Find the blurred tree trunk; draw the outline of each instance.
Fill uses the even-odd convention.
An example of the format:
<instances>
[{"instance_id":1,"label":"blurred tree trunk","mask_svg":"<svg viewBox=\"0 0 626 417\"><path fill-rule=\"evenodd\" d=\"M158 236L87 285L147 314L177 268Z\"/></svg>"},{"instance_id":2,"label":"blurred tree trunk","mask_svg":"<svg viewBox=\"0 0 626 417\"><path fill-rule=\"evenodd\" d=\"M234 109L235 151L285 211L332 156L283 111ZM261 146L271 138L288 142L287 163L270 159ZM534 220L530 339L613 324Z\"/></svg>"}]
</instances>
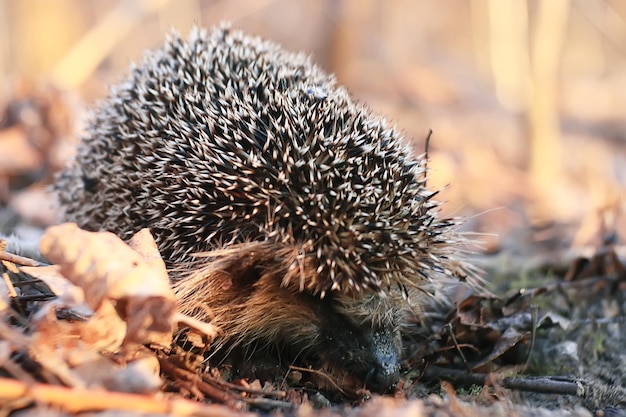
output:
<instances>
[{"instance_id":1,"label":"blurred tree trunk","mask_svg":"<svg viewBox=\"0 0 626 417\"><path fill-rule=\"evenodd\" d=\"M530 69L528 39L528 11L526 2L517 0L490 0L488 10L490 39L489 43L492 72L497 96L501 103L513 111L520 111L526 107L529 87L529 73ZM480 7L474 3L474 8ZM476 4L482 0L475 0Z\"/></svg>"},{"instance_id":2,"label":"blurred tree trunk","mask_svg":"<svg viewBox=\"0 0 626 417\"><path fill-rule=\"evenodd\" d=\"M170 0L137 1L133 0L119 0L111 10L103 16L76 42L72 46L54 68L52 74L53 79L62 86L75 88L83 84L92 74L101 63L120 43L141 20L147 14L157 12L168 4Z\"/></svg>"},{"instance_id":3,"label":"blurred tree trunk","mask_svg":"<svg viewBox=\"0 0 626 417\"><path fill-rule=\"evenodd\" d=\"M360 68L356 59L362 51L364 28L371 30L371 21L372 11L375 5L375 0L351 1L335 0L330 3L330 7L334 8L333 25L328 29L332 31L327 38L329 49L325 60L329 70L335 74L342 83L355 79Z\"/></svg>"},{"instance_id":4,"label":"blurred tree trunk","mask_svg":"<svg viewBox=\"0 0 626 417\"><path fill-rule=\"evenodd\" d=\"M529 173L531 183L539 198L546 197L550 188L562 179L563 155L561 139L559 105L559 74L564 42L566 36L570 5L569 0L538 1L538 13L536 27L533 33L531 56L531 78L533 87L529 100L526 114L530 145Z\"/></svg>"},{"instance_id":5,"label":"blurred tree trunk","mask_svg":"<svg viewBox=\"0 0 626 417\"><path fill-rule=\"evenodd\" d=\"M558 209L559 197L554 195L563 177L563 155L560 130L559 77L563 47L567 31L570 4L568 0L555 0L531 2L523 2L515 0L490 0L488 9L489 19L489 40L492 72L497 96L503 105L523 113L525 130L528 138L527 168L530 190L535 197L534 215L542 217L552 210ZM528 15L531 4L537 9L533 21L534 25L529 25ZM529 27L534 28L530 34Z\"/></svg>"},{"instance_id":6,"label":"blurred tree trunk","mask_svg":"<svg viewBox=\"0 0 626 417\"><path fill-rule=\"evenodd\" d=\"M86 24L83 4L78 4L71 0L59 0L55 1L41 0L19 1L13 0L6 2L5 7L12 18L10 25L10 35L9 45L11 49L10 59L14 60L12 67L16 69L19 74L29 77L38 78L45 76L80 34L85 30Z\"/></svg>"}]
</instances>

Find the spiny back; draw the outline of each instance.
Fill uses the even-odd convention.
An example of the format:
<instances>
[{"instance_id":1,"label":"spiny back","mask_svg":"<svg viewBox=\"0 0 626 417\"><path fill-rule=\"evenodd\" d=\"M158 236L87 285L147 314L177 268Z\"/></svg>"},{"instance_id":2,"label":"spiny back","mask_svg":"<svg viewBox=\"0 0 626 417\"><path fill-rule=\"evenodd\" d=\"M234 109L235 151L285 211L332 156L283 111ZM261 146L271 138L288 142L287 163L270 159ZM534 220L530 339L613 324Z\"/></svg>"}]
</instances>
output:
<instances>
[{"instance_id":1,"label":"spiny back","mask_svg":"<svg viewBox=\"0 0 626 417\"><path fill-rule=\"evenodd\" d=\"M56 186L67 218L88 229L113 231L126 238L142 227L150 227L169 266L190 260L190 254L242 242L257 241L275 244L277 254L296 251L297 256L284 256L290 262L277 268L284 283L297 283L300 289L323 295L329 291L379 290L394 284L418 286L434 272L447 270L453 222L437 218L437 204L425 184L425 159L413 158L401 143L400 135L383 120L350 99L346 91L305 56L284 51L275 44L222 27L209 33L195 29L187 41L172 33L163 48L146 56L95 110L75 163L60 178Z\"/></svg>"}]
</instances>

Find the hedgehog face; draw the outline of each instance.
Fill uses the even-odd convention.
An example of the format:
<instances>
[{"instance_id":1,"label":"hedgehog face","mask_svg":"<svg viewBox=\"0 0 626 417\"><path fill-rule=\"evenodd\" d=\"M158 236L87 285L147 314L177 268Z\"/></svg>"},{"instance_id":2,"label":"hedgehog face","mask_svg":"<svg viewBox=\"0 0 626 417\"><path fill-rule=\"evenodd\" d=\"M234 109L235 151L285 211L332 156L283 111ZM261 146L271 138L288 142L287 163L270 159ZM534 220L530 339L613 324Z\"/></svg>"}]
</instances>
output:
<instances>
[{"instance_id":1,"label":"hedgehog face","mask_svg":"<svg viewBox=\"0 0 626 417\"><path fill-rule=\"evenodd\" d=\"M282 291L274 289L270 293L276 300L269 304L262 288L254 296L267 306L259 314L263 317L258 323L261 329L273 329L270 335L255 334L252 339L257 340L256 347L270 343L269 347L285 354L296 362L301 362L326 369L338 380L346 377L353 381L357 389L364 386L375 392L383 393L398 381L402 351L399 321L397 317L397 307L384 303L389 310L384 320L371 321L375 313L368 308L376 302L361 304L351 297L337 296L332 295L321 300L317 296L298 292L283 288ZM248 306L256 302L248 298ZM219 327L219 318L215 319ZM259 328L255 328L252 332L257 332Z\"/></svg>"},{"instance_id":2,"label":"hedgehog face","mask_svg":"<svg viewBox=\"0 0 626 417\"><path fill-rule=\"evenodd\" d=\"M399 298L375 293L351 295L332 291L322 299L316 294L300 290L296 284L283 285L274 277L275 269L267 269L267 257L276 255L270 245L254 243L239 246L234 250L228 250L218 259L208 263L206 267L176 283L177 292L187 313L205 315L207 307L213 315L212 322L220 328L224 336L216 341L213 352L241 351L244 357L280 352L284 360L325 368L337 379L346 377L360 387L365 386L374 392L385 392L399 379L399 365L402 353L400 330L404 305Z\"/></svg>"},{"instance_id":3,"label":"hedgehog face","mask_svg":"<svg viewBox=\"0 0 626 417\"><path fill-rule=\"evenodd\" d=\"M397 306L390 305L386 299L375 296L367 303L358 302L353 298L340 296L328 303L328 308L320 315L322 319L320 327L320 343L316 350L323 353L323 357L331 367L340 367L345 373L359 377L370 390L381 393L386 391L399 380L400 361L402 353L400 330L400 321L397 310ZM386 310L386 314L382 319L371 310L373 305L383 305ZM380 318L375 322L371 321L375 316ZM363 319L359 319L359 315L363 315Z\"/></svg>"}]
</instances>

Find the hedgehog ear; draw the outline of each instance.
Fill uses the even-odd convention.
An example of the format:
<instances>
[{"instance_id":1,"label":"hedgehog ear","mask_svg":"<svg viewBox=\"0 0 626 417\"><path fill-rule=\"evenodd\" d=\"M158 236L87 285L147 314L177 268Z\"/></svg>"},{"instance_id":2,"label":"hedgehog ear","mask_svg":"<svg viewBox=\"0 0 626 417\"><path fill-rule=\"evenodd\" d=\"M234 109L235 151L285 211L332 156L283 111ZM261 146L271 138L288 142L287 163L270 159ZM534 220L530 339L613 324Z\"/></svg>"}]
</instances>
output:
<instances>
[{"instance_id":1,"label":"hedgehog ear","mask_svg":"<svg viewBox=\"0 0 626 417\"><path fill-rule=\"evenodd\" d=\"M272 263L276 256L275 250L272 250L270 245L264 242L243 242L245 243L234 244L222 249L218 249L207 252L196 254L197 260L193 263L204 264L207 270L219 271L222 275L230 277L231 284L241 287L246 287L254 285L259 280L267 266Z\"/></svg>"},{"instance_id":2,"label":"hedgehog ear","mask_svg":"<svg viewBox=\"0 0 626 417\"><path fill-rule=\"evenodd\" d=\"M271 252L263 248L259 242L249 242L232 245L227 248L217 249L207 252L194 254L195 260L181 269L188 272L179 275L180 279L175 280L174 286L177 297L182 300L207 300L215 296L215 291L219 290L225 298L231 297L235 299L245 297L247 293L254 291L255 286L261 278L264 263L267 263L267 254ZM191 305L198 304L191 301Z\"/></svg>"},{"instance_id":3,"label":"hedgehog ear","mask_svg":"<svg viewBox=\"0 0 626 417\"><path fill-rule=\"evenodd\" d=\"M243 265L235 259L233 259L232 266L227 272L230 277L233 284L238 287L248 287L252 286L259 281L261 275L256 265L247 263L243 264Z\"/></svg>"}]
</instances>

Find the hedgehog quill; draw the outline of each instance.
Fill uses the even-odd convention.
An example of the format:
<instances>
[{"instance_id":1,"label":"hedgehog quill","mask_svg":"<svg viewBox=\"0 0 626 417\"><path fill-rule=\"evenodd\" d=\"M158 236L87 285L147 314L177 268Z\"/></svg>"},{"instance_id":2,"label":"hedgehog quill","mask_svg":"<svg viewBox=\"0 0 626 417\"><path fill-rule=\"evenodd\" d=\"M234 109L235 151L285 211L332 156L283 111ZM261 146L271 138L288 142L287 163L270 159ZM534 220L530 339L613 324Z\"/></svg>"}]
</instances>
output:
<instances>
[{"instance_id":1,"label":"hedgehog quill","mask_svg":"<svg viewBox=\"0 0 626 417\"><path fill-rule=\"evenodd\" d=\"M126 239L143 227L149 227L172 274L182 309L214 322L223 332L213 349L220 351L275 351L282 362L314 363L339 374L350 375L373 391L384 392L398 381L402 352L401 331L408 320L419 316L432 288L450 276L463 276L465 272L457 257L462 238L456 233L457 221L438 217L438 202L426 183L426 156L414 157L394 127L359 103L305 55L287 52L275 44L222 26L208 33L195 28L187 40L171 33L162 49L149 53L93 112L75 162L57 178L56 188L65 218L89 230L109 230Z\"/></svg>"}]
</instances>

